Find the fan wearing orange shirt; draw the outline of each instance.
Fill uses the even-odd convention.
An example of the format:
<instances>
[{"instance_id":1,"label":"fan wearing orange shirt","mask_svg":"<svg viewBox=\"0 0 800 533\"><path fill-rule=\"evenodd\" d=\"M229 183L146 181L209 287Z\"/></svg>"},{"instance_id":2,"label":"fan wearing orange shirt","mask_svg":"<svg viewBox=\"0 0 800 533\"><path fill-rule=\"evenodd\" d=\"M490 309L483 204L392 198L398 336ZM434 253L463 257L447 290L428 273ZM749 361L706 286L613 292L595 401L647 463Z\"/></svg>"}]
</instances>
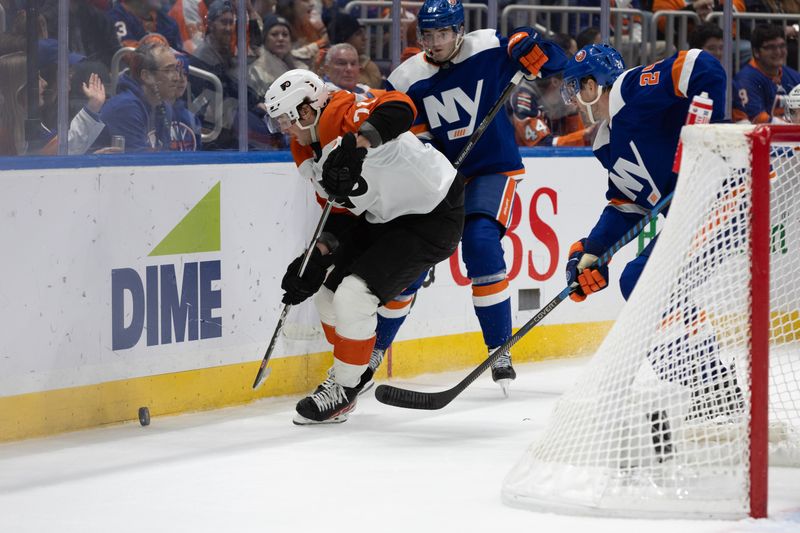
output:
<instances>
[{"instance_id":1,"label":"fan wearing orange shirt","mask_svg":"<svg viewBox=\"0 0 800 533\"><path fill-rule=\"evenodd\" d=\"M423 143L409 131L417 112L410 98L400 92L375 90L358 95L342 90L331 93L323 81L308 70L288 70L274 81L265 97L271 131L291 135L291 150L300 175L310 180L318 196L334 202L335 210L329 217L302 276L297 275L303 256L296 258L287 269L281 284L284 304L297 305L316 293L315 302L327 339L333 346L334 361L328 377L315 391L296 405L295 425L344 422L355 407L357 396L371 380L372 373L368 366L375 341L378 307L391 301L432 266L449 257L458 248L464 220L463 180L443 154Z\"/></svg>"}]
</instances>

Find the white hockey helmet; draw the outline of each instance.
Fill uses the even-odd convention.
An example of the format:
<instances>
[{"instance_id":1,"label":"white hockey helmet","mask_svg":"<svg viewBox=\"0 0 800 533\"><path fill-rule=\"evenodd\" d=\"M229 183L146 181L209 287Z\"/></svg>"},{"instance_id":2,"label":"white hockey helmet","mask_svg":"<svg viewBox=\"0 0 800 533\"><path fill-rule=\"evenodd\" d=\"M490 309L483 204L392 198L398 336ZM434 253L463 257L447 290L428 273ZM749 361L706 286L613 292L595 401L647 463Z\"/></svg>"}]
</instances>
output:
<instances>
[{"instance_id":1,"label":"white hockey helmet","mask_svg":"<svg viewBox=\"0 0 800 533\"><path fill-rule=\"evenodd\" d=\"M798 84L785 96L783 101L785 113L784 118L788 121L796 124L800 123L800 84Z\"/></svg>"},{"instance_id":2,"label":"white hockey helmet","mask_svg":"<svg viewBox=\"0 0 800 533\"><path fill-rule=\"evenodd\" d=\"M298 120L299 116L298 108L303 104L308 104L317 111L316 118L313 124L306 126L301 126L302 129L308 129L316 126L320 116L320 111L327 105L329 98L329 91L323 80L310 71L302 69L295 69L286 72L273 81L265 95L265 103L268 113L267 125L272 133L278 133Z\"/></svg>"}]
</instances>

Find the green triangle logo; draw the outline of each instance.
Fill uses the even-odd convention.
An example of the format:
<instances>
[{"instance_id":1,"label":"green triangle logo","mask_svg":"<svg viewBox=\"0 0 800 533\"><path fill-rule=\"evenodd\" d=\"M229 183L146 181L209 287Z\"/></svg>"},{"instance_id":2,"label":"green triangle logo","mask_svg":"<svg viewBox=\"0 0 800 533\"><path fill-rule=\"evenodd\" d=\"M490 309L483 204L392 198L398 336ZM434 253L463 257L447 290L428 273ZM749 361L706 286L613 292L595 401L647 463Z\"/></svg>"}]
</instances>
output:
<instances>
[{"instance_id":1,"label":"green triangle logo","mask_svg":"<svg viewBox=\"0 0 800 533\"><path fill-rule=\"evenodd\" d=\"M220 181L184 216L184 217L152 251L148 256L157 256L216 251L221 251L220 218Z\"/></svg>"}]
</instances>

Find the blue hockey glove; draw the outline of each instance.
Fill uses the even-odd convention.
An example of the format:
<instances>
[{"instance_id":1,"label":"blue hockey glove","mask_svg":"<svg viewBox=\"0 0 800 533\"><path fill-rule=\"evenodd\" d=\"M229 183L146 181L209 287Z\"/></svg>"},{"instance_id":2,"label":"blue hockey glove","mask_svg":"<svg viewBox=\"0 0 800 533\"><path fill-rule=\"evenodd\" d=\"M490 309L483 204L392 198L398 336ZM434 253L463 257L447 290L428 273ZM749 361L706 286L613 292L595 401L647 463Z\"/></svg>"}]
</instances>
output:
<instances>
[{"instance_id":1,"label":"blue hockey glove","mask_svg":"<svg viewBox=\"0 0 800 533\"><path fill-rule=\"evenodd\" d=\"M578 287L569 295L572 300L578 302L585 300L587 296L603 289L608 285L608 266L590 267L603 252L600 248L584 238L574 243L570 248L566 271L567 284L571 285L577 281Z\"/></svg>"}]
</instances>

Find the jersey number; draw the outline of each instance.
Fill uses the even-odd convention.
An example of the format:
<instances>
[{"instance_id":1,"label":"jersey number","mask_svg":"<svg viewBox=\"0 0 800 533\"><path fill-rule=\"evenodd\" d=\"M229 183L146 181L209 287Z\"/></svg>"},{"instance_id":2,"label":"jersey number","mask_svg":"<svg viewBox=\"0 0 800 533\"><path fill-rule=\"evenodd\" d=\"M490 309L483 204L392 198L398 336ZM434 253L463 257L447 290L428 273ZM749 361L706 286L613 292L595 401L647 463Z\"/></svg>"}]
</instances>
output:
<instances>
[{"instance_id":1,"label":"jersey number","mask_svg":"<svg viewBox=\"0 0 800 533\"><path fill-rule=\"evenodd\" d=\"M642 73L639 80L640 86L651 86L659 84L660 72L648 72L646 73Z\"/></svg>"},{"instance_id":2,"label":"jersey number","mask_svg":"<svg viewBox=\"0 0 800 533\"><path fill-rule=\"evenodd\" d=\"M641 87L649 86L658 85L660 77L660 72L651 72L660 61L646 67L642 69L642 73L640 76L639 83Z\"/></svg>"}]
</instances>

